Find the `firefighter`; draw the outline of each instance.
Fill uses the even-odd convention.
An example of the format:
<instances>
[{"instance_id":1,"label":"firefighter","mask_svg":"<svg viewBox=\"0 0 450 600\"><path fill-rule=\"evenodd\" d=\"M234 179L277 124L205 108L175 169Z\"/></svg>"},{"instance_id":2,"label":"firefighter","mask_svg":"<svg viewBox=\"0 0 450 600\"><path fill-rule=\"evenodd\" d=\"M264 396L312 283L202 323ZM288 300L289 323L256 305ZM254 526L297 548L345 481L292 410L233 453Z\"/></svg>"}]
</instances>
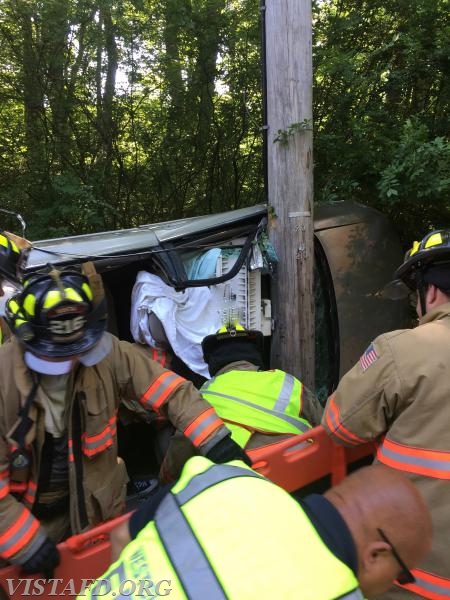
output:
<instances>
[{"instance_id":1,"label":"firefighter","mask_svg":"<svg viewBox=\"0 0 450 600\"><path fill-rule=\"evenodd\" d=\"M288 436L307 432L314 425L319 424L323 409L316 397L295 377L280 370L264 370L263 357L263 334L256 330L248 330L239 324L231 326L224 326L214 334L205 337L202 346L205 361L208 365L212 379L206 381L200 389L203 398L212 405L231 431L233 439L250 453L251 458L257 460L257 449L284 439ZM172 439L160 470L160 479L164 482L172 481L179 477L182 468L187 459L195 454L196 450L186 437L176 432Z\"/></svg>"},{"instance_id":2,"label":"firefighter","mask_svg":"<svg viewBox=\"0 0 450 600\"><path fill-rule=\"evenodd\" d=\"M390 332L377 337L368 347L358 362L341 380L335 392L328 400L323 419L323 425L335 441L347 446L355 446L370 440L380 440L376 460L392 468L405 472L419 488L430 508L435 533L431 552L415 572L416 583L406 588L393 588L382 599L445 598L450 597L450 555L448 551L448 540L450 533L450 514L448 508L450 501L450 405L449 401L450 363L450 230L437 230L429 233L409 250L402 265L397 269L396 276L417 292L417 313L420 321L416 328Z\"/></svg>"},{"instance_id":3,"label":"firefighter","mask_svg":"<svg viewBox=\"0 0 450 600\"><path fill-rule=\"evenodd\" d=\"M189 382L145 357L129 343L120 341L106 331L106 300L80 271L67 269L60 272L54 269L49 272L34 274L25 279L22 292L8 301L6 312L9 326L14 334L8 344L0 349L0 555L4 560L21 565L25 572L43 572L49 578L59 559L55 543L90 526L118 515L123 511L127 478L125 466L117 454L117 410L120 403L125 403L129 409L151 411L163 415L188 437L201 453L217 462L239 457L248 460L212 407L207 404Z\"/></svg>"},{"instance_id":4,"label":"firefighter","mask_svg":"<svg viewBox=\"0 0 450 600\"><path fill-rule=\"evenodd\" d=\"M314 494L298 501L282 489L248 468L238 460L222 465L214 465L204 457L193 457L185 466L180 480L146 502L112 533L113 564L87 593L88 598L105 594L109 597L123 597L131 592L136 598L149 592L153 595L169 595L175 600L185 599L196 600L210 599L257 600L268 597L283 599L321 600L374 598L388 588L395 578L412 580L410 570L429 548L431 537L430 517L421 495L405 476L381 466L363 467L323 495Z\"/></svg>"},{"instance_id":5,"label":"firefighter","mask_svg":"<svg viewBox=\"0 0 450 600\"><path fill-rule=\"evenodd\" d=\"M20 285L20 281L19 266L22 258L21 249L16 242L17 238L11 234L0 230L0 298L5 295L4 284L9 283L16 287ZM0 346L9 336L9 330L4 319L0 317Z\"/></svg>"}]
</instances>

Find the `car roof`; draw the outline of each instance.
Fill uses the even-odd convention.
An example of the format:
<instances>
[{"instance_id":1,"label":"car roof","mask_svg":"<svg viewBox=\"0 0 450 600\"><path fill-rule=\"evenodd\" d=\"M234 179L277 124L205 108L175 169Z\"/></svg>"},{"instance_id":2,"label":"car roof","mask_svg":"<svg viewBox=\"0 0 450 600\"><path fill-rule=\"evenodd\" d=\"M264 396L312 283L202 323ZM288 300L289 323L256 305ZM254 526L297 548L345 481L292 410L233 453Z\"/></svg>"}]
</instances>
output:
<instances>
[{"instance_id":1,"label":"car roof","mask_svg":"<svg viewBox=\"0 0 450 600\"><path fill-rule=\"evenodd\" d=\"M26 271L33 271L49 264L62 266L91 260L103 262L126 262L132 259L144 258L147 253L151 254L154 249L162 245L176 247L200 236L203 237L209 233L222 236L245 231L246 227L259 224L268 214L267 204L260 204L254 206L216 214L181 219L144 225L134 228L34 241L32 250L28 259ZM360 204L348 202L318 203L314 208L314 228L316 232L325 229L368 220L376 211Z\"/></svg>"}]
</instances>

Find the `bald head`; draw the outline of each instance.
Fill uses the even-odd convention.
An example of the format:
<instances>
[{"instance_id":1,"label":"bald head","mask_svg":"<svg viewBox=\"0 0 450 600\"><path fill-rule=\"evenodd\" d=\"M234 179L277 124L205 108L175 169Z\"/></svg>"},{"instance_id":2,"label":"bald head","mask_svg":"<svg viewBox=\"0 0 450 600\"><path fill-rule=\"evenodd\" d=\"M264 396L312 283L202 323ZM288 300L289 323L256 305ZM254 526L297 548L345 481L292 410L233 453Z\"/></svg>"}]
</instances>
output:
<instances>
[{"instance_id":1,"label":"bald head","mask_svg":"<svg viewBox=\"0 0 450 600\"><path fill-rule=\"evenodd\" d=\"M358 576L362 590L368 598L379 594L388 589L399 574L399 565L393 555L391 546L381 539L378 529L382 529L409 568L415 567L430 549L432 532L429 512L420 494L410 480L401 473L380 465L372 465L358 470L325 493L326 498L334 505L346 522L356 545L358 556Z\"/></svg>"}]
</instances>

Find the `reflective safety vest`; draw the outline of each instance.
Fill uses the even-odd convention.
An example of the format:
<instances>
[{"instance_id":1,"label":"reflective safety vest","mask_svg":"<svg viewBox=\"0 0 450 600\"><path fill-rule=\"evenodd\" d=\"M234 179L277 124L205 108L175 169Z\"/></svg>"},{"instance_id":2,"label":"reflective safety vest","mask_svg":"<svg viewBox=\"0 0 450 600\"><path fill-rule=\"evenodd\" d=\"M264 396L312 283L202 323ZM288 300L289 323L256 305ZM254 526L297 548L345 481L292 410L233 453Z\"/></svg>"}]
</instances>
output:
<instances>
[{"instance_id":1,"label":"reflective safety vest","mask_svg":"<svg viewBox=\"0 0 450 600\"><path fill-rule=\"evenodd\" d=\"M364 600L353 571L329 550L300 506L289 494L238 461L217 465L198 455L187 462L180 479L162 501L154 517L125 548L120 557L79 599L100 597L106 600L142 595L145 586L156 595L170 595L170 599L209 600L260 600L267 597L283 599L322 600Z\"/></svg>"},{"instance_id":2,"label":"reflective safety vest","mask_svg":"<svg viewBox=\"0 0 450 600\"><path fill-rule=\"evenodd\" d=\"M297 378L280 370L260 371L231 370L215 377L205 383L200 390L204 399L215 408L216 412L227 424L232 433L232 437L241 447L245 447L252 434L252 430L262 433L295 434L303 433L310 429L310 425L306 420L299 417L302 406L302 384Z\"/></svg>"}]
</instances>

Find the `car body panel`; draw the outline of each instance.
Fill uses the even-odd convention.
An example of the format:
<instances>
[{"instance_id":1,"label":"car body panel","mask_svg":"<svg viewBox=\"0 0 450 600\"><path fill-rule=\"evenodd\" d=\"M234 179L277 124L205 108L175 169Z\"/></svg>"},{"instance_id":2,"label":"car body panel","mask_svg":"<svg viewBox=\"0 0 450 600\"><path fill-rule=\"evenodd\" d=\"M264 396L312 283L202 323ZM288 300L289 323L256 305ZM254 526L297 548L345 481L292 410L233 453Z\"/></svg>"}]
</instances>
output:
<instances>
[{"instance_id":1,"label":"car body panel","mask_svg":"<svg viewBox=\"0 0 450 600\"><path fill-rule=\"evenodd\" d=\"M401 263L403 255L398 238L393 228L384 216L375 211L361 211L361 218L339 226L329 226L316 232L316 237L321 244L326 256L332 277L338 317L340 346L340 366L339 371L341 376L352 366L374 338L381 333L391 330L407 327L409 323L409 307L407 298L394 300L387 298L383 293L383 288L394 276L395 268Z\"/></svg>"}]
</instances>

